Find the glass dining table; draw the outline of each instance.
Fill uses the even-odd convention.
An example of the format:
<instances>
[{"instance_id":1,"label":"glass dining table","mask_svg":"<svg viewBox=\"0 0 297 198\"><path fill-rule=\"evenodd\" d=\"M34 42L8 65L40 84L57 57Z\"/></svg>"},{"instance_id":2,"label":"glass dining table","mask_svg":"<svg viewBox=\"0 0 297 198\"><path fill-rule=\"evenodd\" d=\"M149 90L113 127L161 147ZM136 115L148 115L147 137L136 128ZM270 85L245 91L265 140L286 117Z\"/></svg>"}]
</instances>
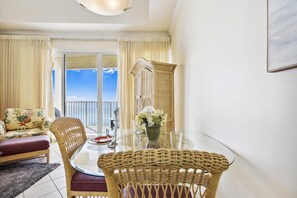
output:
<instances>
[{"instance_id":1,"label":"glass dining table","mask_svg":"<svg viewBox=\"0 0 297 198\"><path fill-rule=\"evenodd\" d=\"M169 134L160 134L159 138L157 142L149 142L145 134L138 133L131 130L117 130L116 138L111 141L115 141L115 147L111 148L108 146L109 142L103 143L97 143L91 138L89 139L81 146L75 151L70 160L71 165L78 171L82 172L82 173L94 176L104 176L104 174L98 167L97 162L100 155L104 153L116 152L132 150L153 149L164 148L183 149L196 150L216 153L224 155L228 161L230 166L234 160L234 154L230 149L220 142L204 134L199 134L198 132L195 136L195 139L190 139L183 135L183 133L177 132L172 132Z\"/></svg>"}]
</instances>

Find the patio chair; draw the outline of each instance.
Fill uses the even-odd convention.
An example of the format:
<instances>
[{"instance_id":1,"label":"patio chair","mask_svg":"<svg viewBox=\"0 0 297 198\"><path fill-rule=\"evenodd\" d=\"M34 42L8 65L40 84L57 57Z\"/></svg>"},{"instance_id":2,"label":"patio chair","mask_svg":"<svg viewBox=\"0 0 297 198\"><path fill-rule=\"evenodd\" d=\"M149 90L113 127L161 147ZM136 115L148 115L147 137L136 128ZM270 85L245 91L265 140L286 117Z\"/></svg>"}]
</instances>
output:
<instances>
[{"instance_id":1,"label":"patio chair","mask_svg":"<svg viewBox=\"0 0 297 198\"><path fill-rule=\"evenodd\" d=\"M229 164L226 158L222 155L192 150L155 149L148 149L146 150L130 151L104 154L99 157L98 162L98 166L104 171L108 189L108 196L111 198L125 197L158 198L171 198L175 197L182 198L193 197L214 198L219 181L222 172L228 169Z\"/></svg>"},{"instance_id":2,"label":"patio chair","mask_svg":"<svg viewBox=\"0 0 297 198\"><path fill-rule=\"evenodd\" d=\"M111 127L112 131L114 129L119 129L120 127L119 108L116 108L114 111L114 113L115 119L111 119L110 121L111 123Z\"/></svg>"},{"instance_id":3,"label":"patio chair","mask_svg":"<svg viewBox=\"0 0 297 198\"><path fill-rule=\"evenodd\" d=\"M55 120L52 124L50 128L51 132L55 135L59 145L63 160L66 179L67 193L68 198L76 196L82 196L103 197L107 197L107 188L106 183L104 177L100 177L90 176L79 172L74 169L71 165L69 160L78 147L84 144L87 139L84 127L82 123L79 119L75 118L62 117Z\"/></svg>"}]
</instances>

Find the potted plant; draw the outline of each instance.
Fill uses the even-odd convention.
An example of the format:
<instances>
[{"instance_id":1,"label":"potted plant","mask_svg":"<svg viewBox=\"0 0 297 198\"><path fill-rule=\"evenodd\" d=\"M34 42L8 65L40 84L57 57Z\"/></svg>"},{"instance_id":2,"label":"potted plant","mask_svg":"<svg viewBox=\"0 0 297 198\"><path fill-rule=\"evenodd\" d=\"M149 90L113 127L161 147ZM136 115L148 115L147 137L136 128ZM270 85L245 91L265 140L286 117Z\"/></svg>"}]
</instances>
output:
<instances>
[{"instance_id":1,"label":"potted plant","mask_svg":"<svg viewBox=\"0 0 297 198\"><path fill-rule=\"evenodd\" d=\"M166 122L167 116L167 115L163 113L163 110L155 109L151 106L146 106L141 112L140 111L136 117L136 123L139 129L145 129L147 136L150 141L155 141L158 139L160 132L160 127Z\"/></svg>"}]
</instances>

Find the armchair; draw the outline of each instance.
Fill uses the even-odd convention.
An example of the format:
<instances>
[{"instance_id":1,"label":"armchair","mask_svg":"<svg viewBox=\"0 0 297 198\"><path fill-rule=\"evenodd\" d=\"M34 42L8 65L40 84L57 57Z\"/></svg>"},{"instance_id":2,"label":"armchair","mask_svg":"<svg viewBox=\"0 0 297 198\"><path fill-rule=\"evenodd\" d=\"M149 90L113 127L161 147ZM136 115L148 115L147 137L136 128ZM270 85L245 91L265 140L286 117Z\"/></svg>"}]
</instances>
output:
<instances>
[{"instance_id":1,"label":"armchair","mask_svg":"<svg viewBox=\"0 0 297 198\"><path fill-rule=\"evenodd\" d=\"M4 115L4 119L2 122L0 119L0 164L15 161L32 158L41 157L47 157L47 164L49 161L49 153L50 141L48 136L49 134L49 128L51 123L51 119L45 116L45 111L41 109L33 109L11 108L6 108Z\"/></svg>"}]
</instances>

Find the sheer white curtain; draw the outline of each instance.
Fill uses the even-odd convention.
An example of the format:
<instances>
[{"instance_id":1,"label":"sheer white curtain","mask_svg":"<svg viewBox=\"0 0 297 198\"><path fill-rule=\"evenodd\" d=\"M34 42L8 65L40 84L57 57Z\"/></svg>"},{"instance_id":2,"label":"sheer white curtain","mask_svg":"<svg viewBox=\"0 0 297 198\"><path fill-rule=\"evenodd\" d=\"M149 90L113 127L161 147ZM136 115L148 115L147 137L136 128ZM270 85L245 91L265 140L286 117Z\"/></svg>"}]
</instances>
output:
<instances>
[{"instance_id":1,"label":"sheer white curtain","mask_svg":"<svg viewBox=\"0 0 297 198\"><path fill-rule=\"evenodd\" d=\"M2 120L5 108L10 107L33 108L41 108L45 109L50 117L54 118L54 113L52 89L51 78L51 59L50 55L51 51L50 46L50 41L49 37L37 36L0 35L0 116Z\"/></svg>"},{"instance_id":2,"label":"sheer white curtain","mask_svg":"<svg viewBox=\"0 0 297 198\"><path fill-rule=\"evenodd\" d=\"M170 42L168 38L161 41L146 40L144 41L133 41L124 38L119 40L119 66L118 81L119 79L118 95L120 110L121 128L126 129L131 128L131 121L135 119L133 111L134 111L134 83L133 76L129 73L132 68L137 60L142 57L148 60L153 60L163 62L168 62Z\"/></svg>"}]
</instances>

